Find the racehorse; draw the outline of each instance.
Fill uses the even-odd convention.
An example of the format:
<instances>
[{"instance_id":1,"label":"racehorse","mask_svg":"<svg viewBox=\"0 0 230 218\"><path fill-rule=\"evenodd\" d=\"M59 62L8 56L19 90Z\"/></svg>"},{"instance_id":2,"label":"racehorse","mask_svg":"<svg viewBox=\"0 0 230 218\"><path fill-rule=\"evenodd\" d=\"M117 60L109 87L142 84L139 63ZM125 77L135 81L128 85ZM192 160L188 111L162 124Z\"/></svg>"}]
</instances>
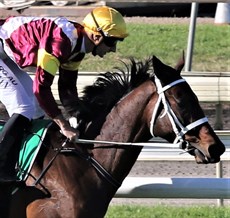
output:
<instances>
[{"instance_id":1,"label":"racehorse","mask_svg":"<svg viewBox=\"0 0 230 218\"><path fill-rule=\"evenodd\" d=\"M105 216L109 203L136 161L143 147L140 142L148 142L154 135L176 144L194 156L197 163L217 163L226 149L211 127L200 106L196 96L188 84L180 75L184 65L184 55L178 62L175 68L165 65L155 56L143 62L131 60L131 64L127 66L128 73L119 69L115 72L108 72L99 76L93 85L86 87L80 100L79 108L71 108L72 116L80 107L80 111L76 113L80 121L79 128L81 133L80 138L90 140L81 145L80 140L76 143L72 143L65 139L56 126L50 127L39 154L27 180L26 185L19 188L12 199L8 199L9 211L8 217L28 218L101 218ZM39 175L43 175L38 181Z\"/></svg>"}]
</instances>

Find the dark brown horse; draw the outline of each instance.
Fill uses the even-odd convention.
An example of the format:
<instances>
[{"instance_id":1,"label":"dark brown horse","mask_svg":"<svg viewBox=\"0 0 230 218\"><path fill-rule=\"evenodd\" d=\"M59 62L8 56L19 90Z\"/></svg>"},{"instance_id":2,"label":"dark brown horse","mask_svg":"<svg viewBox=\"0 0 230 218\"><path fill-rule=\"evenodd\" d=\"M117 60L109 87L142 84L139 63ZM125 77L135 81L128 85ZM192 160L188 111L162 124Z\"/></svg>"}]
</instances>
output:
<instances>
[{"instance_id":1,"label":"dark brown horse","mask_svg":"<svg viewBox=\"0 0 230 218\"><path fill-rule=\"evenodd\" d=\"M69 143L61 134L57 128L50 128L36 162L33 167L25 187L21 187L12 197L8 197L9 217L20 218L102 218L106 213L109 204L122 182L128 174L141 152L142 146L119 145L114 142L146 142L152 138L152 134L163 138L171 142L180 143L182 147L195 156L197 163L217 163L225 150L224 146L216 135L206 119L196 96L186 82L179 74L184 66L184 56L178 63L174 69L164 64L154 56L151 60L140 62L131 61L129 76L121 72L107 73L101 76L92 86L86 87L80 106L81 110L79 114L81 134L80 138L84 139L102 141L111 141L111 144L98 143L80 144ZM58 154L47 171L33 188L35 180L46 167L57 153ZM71 111L77 111L73 107Z\"/></svg>"}]
</instances>

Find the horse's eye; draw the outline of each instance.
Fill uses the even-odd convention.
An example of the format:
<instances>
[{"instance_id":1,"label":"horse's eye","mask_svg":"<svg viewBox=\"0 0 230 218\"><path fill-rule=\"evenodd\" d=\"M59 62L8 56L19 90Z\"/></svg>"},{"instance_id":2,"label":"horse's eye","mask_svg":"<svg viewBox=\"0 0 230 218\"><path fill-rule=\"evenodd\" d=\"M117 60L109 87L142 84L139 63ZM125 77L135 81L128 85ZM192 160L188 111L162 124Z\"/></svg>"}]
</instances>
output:
<instances>
[{"instance_id":1,"label":"horse's eye","mask_svg":"<svg viewBox=\"0 0 230 218\"><path fill-rule=\"evenodd\" d=\"M169 92L169 96L173 98L178 105L179 103L179 106L182 106L180 107L184 106L184 102L186 99L186 97L183 91L181 90L177 90L175 91L176 90Z\"/></svg>"}]
</instances>

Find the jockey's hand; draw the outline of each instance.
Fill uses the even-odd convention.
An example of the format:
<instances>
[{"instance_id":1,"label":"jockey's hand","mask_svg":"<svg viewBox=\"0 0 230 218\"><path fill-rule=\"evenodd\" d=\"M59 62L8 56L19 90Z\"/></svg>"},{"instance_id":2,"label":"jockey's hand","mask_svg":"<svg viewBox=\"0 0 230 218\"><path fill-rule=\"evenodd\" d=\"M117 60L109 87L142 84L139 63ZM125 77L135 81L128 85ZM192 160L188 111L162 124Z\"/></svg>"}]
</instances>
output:
<instances>
[{"instance_id":1,"label":"jockey's hand","mask_svg":"<svg viewBox=\"0 0 230 218\"><path fill-rule=\"evenodd\" d=\"M66 128L61 128L61 130L62 134L66 136L70 141L70 142L74 142L78 139L79 135L79 131L69 126L64 127Z\"/></svg>"},{"instance_id":2,"label":"jockey's hand","mask_svg":"<svg viewBox=\"0 0 230 218\"><path fill-rule=\"evenodd\" d=\"M62 134L66 136L71 142L75 142L76 140L77 138L78 140L79 135L79 131L70 126L69 122L65 120L63 116L61 115L59 115L53 119L57 124L60 127Z\"/></svg>"}]
</instances>

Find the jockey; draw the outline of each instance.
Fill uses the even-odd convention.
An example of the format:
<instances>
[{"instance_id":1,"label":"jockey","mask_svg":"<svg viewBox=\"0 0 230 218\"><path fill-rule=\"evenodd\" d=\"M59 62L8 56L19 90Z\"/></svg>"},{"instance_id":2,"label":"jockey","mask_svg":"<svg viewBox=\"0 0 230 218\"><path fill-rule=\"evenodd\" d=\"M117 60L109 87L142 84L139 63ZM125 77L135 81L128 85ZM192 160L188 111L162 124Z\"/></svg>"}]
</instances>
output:
<instances>
[{"instance_id":1,"label":"jockey","mask_svg":"<svg viewBox=\"0 0 230 218\"><path fill-rule=\"evenodd\" d=\"M0 100L5 106L10 117L0 134L0 183L15 181L16 177L15 164L18 157L20 142L22 140L24 129L26 129L32 119L37 119L42 117L46 114L59 126L61 131L70 141L74 141L79 136L79 132L70 126L68 122L64 117L55 100L51 91L51 86L58 70L59 74L58 89L61 102L65 109L69 109L78 102L78 95L76 86L79 66L86 53L91 53L95 56L103 57L106 53L116 51L117 42L122 40L128 36L125 22L121 14L113 8L104 6L96 8L84 18L82 25L62 17L53 18L49 17L26 17L22 16L10 17L4 20L0 20ZM30 77L25 71L28 66L36 67L34 82Z\"/></svg>"}]
</instances>

